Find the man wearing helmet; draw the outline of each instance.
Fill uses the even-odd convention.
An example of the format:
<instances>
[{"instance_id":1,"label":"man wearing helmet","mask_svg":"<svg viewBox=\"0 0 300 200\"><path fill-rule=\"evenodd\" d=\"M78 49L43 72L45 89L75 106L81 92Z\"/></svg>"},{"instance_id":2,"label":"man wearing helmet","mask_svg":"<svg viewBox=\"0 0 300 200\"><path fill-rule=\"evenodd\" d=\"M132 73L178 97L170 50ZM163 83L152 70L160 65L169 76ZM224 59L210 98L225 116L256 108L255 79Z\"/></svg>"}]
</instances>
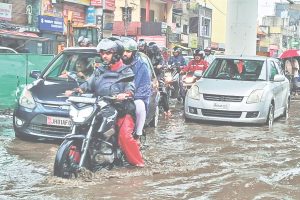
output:
<instances>
[{"instance_id":1,"label":"man wearing helmet","mask_svg":"<svg viewBox=\"0 0 300 200\"><path fill-rule=\"evenodd\" d=\"M88 91L93 93L97 96L116 96L118 100L122 102L124 100L128 97L133 97L135 89L133 81L125 82L119 82L118 80L128 77L129 78L134 77L133 71L128 66L124 65L121 59L124 49L122 45L118 42L107 39L102 39L96 48L99 53L102 60L102 65L98 67L90 78L76 90L81 93ZM122 113L118 118L116 124L118 126L119 132L118 142L120 147L124 153L129 163L135 166L140 167L144 167L144 162L142 155L140 151L138 142L134 139L132 134L134 130L134 120L132 116L135 111L135 107L134 103L130 101L125 101L130 103L125 105L123 103L121 108L116 108L119 110L119 114ZM70 96L71 91L66 91L66 95Z\"/></svg>"},{"instance_id":2,"label":"man wearing helmet","mask_svg":"<svg viewBox=\"0 0 300 200\"><path fill-rule=\"evenodd\" d=\"M141 52L145 54L147 54L147 43L143 40L145 39L140 39L138 43L138 48L139 52Z\"/></svg>"},{"instance_id":3,"label":"man wearing helmet","mask_svg":"<svg viewBox=\"0 0 300 200\"><path fill-rule=\"evenodd\" d=\"M211 64L215 57L211 54L211 49L212 48L208 47L204 49L205 55L205 59L204 57L205 61L206 61L210 64L209 65Z\"/></svg>"},{"instance_id":4,"label":"man wearing helmet","mask_svg":"<svg viewBox=\"0 0 300 200\"><path fill-rule=\"evenodd\" d=\"M174 47L173 50L173 56L171 56L168 62L168 64L172 66L172 67L176 67L176 70L179 72L181 68L183 68L186 64L185 60L181 54L181 50L182 51L180 47ZM180 82L179 81L175 83L174 82L173 88L174 86L175 93L174 97L178 99L179 102L181 99L180 95L179 97L179 93L180 85L179 87Z\"/></svg>"},{"instance_id":5,"label":"man wearing helmet","mask_svg":"<svg viewBox=\"0 0 300 200\"><path fill-rule=\"evenodd\" d=\"M124 51L122 59L125 64L131 67L135 75L134 81L135 85L134 101L136 108L136 136L138 137L142 135L142 133L146 118L146 112L148 109L151 92L151 79L148 67L141 57L138 51L138 46L137 42L130 38L123 38L122 40L124 48Z\"/></svg>"},{"instance_id":6,"label":"man wearing helmet","mask_svg":"<svg viewBox=\"0 0 300 200\"><path fill-rule=\"evenodd\" d=\"M79 37L77 43L78 41L78 46L80 47L84 47L85 46L83 40L85 39L84 36L81 36Z\"/></svg>"},{"instance_id":7,"label":"man wearing helmet","mask_svg":"<svg viewBox=\"0 0 300 200\"><path fill-rule=\"evenodd\" d=\"M204 52L199 49L196 49L194 52L193 57L194 55L194 59L193 59L189 62L187 66L182 69L182 72L195 72L197 70L201 70L203 72L208 68L209 64L208 62L204 60Z\"/></svg>"}]
</instances>

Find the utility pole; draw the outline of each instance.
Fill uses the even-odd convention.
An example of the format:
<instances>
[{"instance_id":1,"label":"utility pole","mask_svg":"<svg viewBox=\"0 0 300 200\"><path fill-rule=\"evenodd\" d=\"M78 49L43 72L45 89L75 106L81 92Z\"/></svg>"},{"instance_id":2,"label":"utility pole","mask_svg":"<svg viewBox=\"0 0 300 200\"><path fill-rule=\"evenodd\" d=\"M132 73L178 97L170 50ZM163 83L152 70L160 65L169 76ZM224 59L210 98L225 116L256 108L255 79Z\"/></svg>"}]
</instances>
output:
<instances>
[{"instance_id":1,"label":"utility pole","mask_svg":"<svg viewBox=\"0 0 300 200\"><path fill-rule=\"evenodd\" d=\"M125 0L124 14L123 18L124 24L124 35L127 36L128 23L129 15L128 2L129 1Z\"/></svg>"}]
</instances>

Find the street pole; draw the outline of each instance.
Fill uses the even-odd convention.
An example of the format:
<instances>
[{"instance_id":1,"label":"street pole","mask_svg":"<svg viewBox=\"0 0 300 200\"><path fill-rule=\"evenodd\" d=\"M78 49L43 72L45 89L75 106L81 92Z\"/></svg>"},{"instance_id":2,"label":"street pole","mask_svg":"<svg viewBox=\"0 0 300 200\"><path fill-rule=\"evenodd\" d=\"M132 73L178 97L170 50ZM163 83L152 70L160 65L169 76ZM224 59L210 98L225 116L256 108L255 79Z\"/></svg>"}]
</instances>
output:
<instances>
[{"instance_id":1,"label":"street pole","mask_svg":"<svg viewBox=\"0 0 300 200\"><path fill-rule=\"evenodd\" d=\"M124 21L124 34L126 38L127 36L128 22L128 17L129 19L128 14L129 16L128 8L128 4L127 0L125 0L125 9L124 7L125 11L123 19Z\"/></svg>"}]
</instances>

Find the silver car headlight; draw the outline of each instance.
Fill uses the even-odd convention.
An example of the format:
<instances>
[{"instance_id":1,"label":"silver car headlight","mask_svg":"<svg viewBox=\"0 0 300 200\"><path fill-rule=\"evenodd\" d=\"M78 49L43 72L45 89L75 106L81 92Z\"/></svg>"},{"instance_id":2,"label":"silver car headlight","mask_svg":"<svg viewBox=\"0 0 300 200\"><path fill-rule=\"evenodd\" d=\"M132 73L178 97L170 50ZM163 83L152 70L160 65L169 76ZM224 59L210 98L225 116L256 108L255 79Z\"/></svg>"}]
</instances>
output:
<instances>
[{"instance_id":1,"label":"silver car headlight","mask_svg":"<svg viewBox=\"0 0 300 200\"><path fill-rule=\"evenodd\" d=\"M188 93L188 97L192 99L199 100L200 100L200 95L201 95L199 91L199 87L197 85L193 85L189 90Z\"/></svg>"},{"instance_id":2,"label":"silver car headlight","mask_svg":"<svg viewBox=\"0 0 300 200\"><path fill-rule=\"evenodd\" d=\"M22 106L26 108L33 109L35 108L36 104L34 100L30 91L27 87L25 87L22 92L21 97L20 95L19 102L20 106Z\"/></svg>"},{"instance_id":3,"label":"silver car headlight","mask_svg":"<svg viewBox=\"0 0 300 200\"><path fill-rule=\"evenodd\" d=\"M80 110L77 109L72 106L70 106L70 111L69 113L71 118L73 122L77 123L81 123L87 120L92 114L94 110L93 106L91 106L84 108Z\"/></svg>"},{"instance_id":4,"label":"silver car headlight","mask_svg":"<svg viewBox=\"0 0 300 200\"><path fill-rule=\"evenodd\" d=\"M253 103L257 103L261 101L264 91L265 90L260 89L252 91L248 98L246 103L250 104Z\"/></svg>"}]
</instances>

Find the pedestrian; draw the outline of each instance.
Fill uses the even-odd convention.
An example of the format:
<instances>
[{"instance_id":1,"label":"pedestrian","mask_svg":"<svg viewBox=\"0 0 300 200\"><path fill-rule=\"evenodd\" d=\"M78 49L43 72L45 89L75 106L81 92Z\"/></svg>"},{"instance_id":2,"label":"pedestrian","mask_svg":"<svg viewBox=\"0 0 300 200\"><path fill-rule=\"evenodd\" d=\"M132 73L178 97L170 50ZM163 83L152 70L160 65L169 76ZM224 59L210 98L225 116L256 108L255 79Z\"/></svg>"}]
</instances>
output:
<instances>
[{"instance_id":1,"label":"pedestrian","mask_svg":"<svg viewBox=\"0 0 300 200\"><path fill-rule=\"evenodd\" d=\"M214 54L213 56L212 53L211 49L212 48L208 47L204 49L205 54L205 58L204 58L209 64L210 65L215 58Z\"/></svg>"}]
</instances>

